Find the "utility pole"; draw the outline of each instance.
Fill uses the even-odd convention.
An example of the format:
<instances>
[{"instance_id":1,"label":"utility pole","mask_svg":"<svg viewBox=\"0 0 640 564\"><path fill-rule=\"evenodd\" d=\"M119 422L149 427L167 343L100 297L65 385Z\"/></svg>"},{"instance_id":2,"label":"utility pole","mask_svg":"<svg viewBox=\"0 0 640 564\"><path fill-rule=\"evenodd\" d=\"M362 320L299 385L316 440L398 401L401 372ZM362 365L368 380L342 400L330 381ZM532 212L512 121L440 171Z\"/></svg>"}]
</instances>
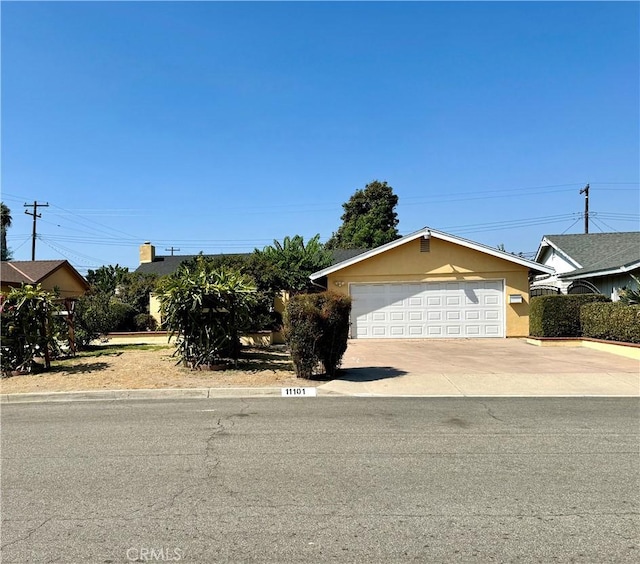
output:
<instances>
[{"instance_id":1,"label":"utility pole","mask_svg":"<svg viewBox=\"0 0 640 564\"><path fill-rule=\"evenodd\" d=\"M169 248L165 248L165 251L169 251L171 252L171 256L174 256L174 251L180 251L180 249L178 248L174 248L173 246Z\"/></svg>"},{"instance_id":2,"label":"utility pole","mask_svg":"<svg viewBox=\"0 0 640 564\"><path fill-rule=\"evenodd\" d=\"M35 256L36 238L37 234L36 229L37 218L41 218L41 214L38 214L37 211L38 207L47 207L50 205L47 203L41 204L34 200L33 204L24 204L24 207L33 207L33 213L25 209L25 214L33 216L32 242L32 256L31 260L35 262Z\"/></svg>"},{"instance_id":3,"label":"utility pole","mask_svg":"<svg viewBox=\"0 0 640 564\"><path fill-rule=\"evenodd\" d=\"M585 225L584 229L585 234L589 234L589 191L590 187L588 183L584 188L580 190L580 194L585 194L585 208L584 217Z\"/></svg>"}]
</instances>

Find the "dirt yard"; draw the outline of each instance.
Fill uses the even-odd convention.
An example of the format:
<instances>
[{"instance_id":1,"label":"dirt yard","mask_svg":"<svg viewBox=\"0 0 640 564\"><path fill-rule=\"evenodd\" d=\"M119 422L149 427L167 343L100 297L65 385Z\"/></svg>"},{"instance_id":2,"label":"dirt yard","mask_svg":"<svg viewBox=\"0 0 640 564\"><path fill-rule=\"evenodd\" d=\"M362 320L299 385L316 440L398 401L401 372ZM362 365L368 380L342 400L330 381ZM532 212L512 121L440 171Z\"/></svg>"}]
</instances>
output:
<instances>
[{"instance_id":1,"label":"dirt yard","mask_svg":"<svg viewBox=\"0 0 640 564\"><path fill-rule=\"evenodd\" d=\"M43 373L8 377L0 379L0 394L70 391L132 389L235 387L268 387L313 386L319 382L296 378L288 353L279 349L245 349L237 366L215 371L193 370L176 365L177 359L172 357L173 347L149 347L145 350L133 347L111 347L105 346L87 356L81 356L52 362L51 370Z\"/></svg>"}]
</instances>

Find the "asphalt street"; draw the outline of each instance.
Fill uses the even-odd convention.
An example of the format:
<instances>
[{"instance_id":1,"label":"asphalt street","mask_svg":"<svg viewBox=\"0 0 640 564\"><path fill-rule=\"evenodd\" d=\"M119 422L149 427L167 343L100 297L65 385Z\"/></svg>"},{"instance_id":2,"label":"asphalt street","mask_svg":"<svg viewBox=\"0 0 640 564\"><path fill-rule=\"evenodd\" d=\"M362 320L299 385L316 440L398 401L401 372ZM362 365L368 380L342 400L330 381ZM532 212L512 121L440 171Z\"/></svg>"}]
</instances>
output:
<instances>
[{"instance_id":1,"label":"asphalt street","mask_svg":"<svg viewBox=\"0 0 640 564\"><path fill-rule=\"evenodd\" d=\"M361 398L321 397L80 402L3 405L1 413L2 562L116 563L125 562L255 562L285 563L360 562L637 562L639 558L639 402L637 398Z\"/></svg>"}]
</instances>

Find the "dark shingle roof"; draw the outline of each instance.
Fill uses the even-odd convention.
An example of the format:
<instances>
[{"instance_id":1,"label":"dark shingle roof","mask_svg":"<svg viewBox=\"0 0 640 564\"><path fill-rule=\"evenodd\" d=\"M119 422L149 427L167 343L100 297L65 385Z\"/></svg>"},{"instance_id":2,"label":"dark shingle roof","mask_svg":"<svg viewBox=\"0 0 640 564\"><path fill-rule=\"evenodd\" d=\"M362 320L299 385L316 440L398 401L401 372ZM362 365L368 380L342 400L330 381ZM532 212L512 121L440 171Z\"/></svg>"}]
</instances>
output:
<instances>
[{"instance_id":1,"label":"dark shingle roof","mask_svg":"<svg viewBox=\"0 0 640 564\"><path fill-rule=\"evenodd\" d=\"M172 274L177 270L181 263L195 258L201 255L174 255L172 256L156 256L153 262L145 263L140 264L134 272L146 274L154 274L161 276ZM206 258L235 257L246 257L250 254L214 254L210 255L202 255Z\"/></svg>"},{"instance_id":2,"label":"dark shingle roof","mask_svg":"<svg viewBox=\"0 0 640 564\"><path fill-rule=\"evenodd\" d=\"M135 272L146 274L155 274L159 276L169 275L175 272L182 262L192 259L200 255L175 255L171 256L156 256L153 262L140 264L136 269ZM337 249L331 251L332 255L332 264L336 264L365 252L368 249ZM223 254L203 255L208 258L218 258L226 256L245 258L251 255L247 253L239 254L228 255Z\"/></svg>"},{"instance_id":3,"label":"dark shingle roof","mask_svg":"<svg viewBox=\"0 0 640 564\"><path fill-rule=\"evenodd\" d=\"M334 265L359 255L367 251L369 249L335 249L331 251L333 256L332 265Z\"/></svg>"},{"instance_id":4,"label":"dark shingle roof","mask_svg":"<svg viewBox=\"0 0 640 564\"><path fill-rule=\"evenodd\" d=\"M39 282L49 274L61 267L67 261L61 260L47 260L43 261L2 261L0 276L3 282L10 283L15 283L34 284Z\"/></svg>"},{"instance_id":5,"label":"dark shingle roof","mask_svg":"<svg viewBox=\"0 0 640 564\"><path fill-rule=\"evenodd\" d=\"M614 269L640 262L640 232L623 232L621 233L600 233L557 235L546 235L545 239L580 264L581 268L571 272L570 275Z\"/></svg>"}]
</instances>

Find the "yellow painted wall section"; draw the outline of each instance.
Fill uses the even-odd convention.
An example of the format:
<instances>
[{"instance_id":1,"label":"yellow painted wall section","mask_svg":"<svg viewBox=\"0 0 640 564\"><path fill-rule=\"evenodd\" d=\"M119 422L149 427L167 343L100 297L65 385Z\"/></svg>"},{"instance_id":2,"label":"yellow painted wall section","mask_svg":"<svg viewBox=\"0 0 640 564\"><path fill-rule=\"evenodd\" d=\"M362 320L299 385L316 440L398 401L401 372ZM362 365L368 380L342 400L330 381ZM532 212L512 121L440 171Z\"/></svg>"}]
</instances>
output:
<instances>
[{"instance_id":1,"label":"yellow painted wall section","mask_svg":"<svg viewBox=\"0 0 640 564\"><path fill-rule=\"evenodd\" d=\"M149 299L149 312L150 316L154 318L160 328L162 321L160 310L161 311L160 305L160 301L157 295L151 293Z\"/></svg>"},{"instance_id":2,"label":"yellow painted wall section","mask_svg":"<svg viewBox=\"0 0 640 564\"><path fill-rule=\"evenodd\" d=\"M57 287L60 291L60 298L79 297L85 293L85 288L75 275L73 275L64 268L60 268L41 281L41 288L52 291Z\"/></svg>"},{"instance_id":3,"label":"yellow painted wall section","mask_svg":"<svg viewBox=\"0 0 640 564\"><path fill-rule=\"evenodd\" d=\"M57 288L61 298L70 298L83 296L85 292L85 288L75 276L63 269L59 269L43 280L40 284L42 289L52 292ZM11 291L12 286L4 284L1 285L1 293L7 294Z\"/></svg>"},{"instance_id":4,"label":"yellow painted wall section","mask_svg":"<svg viewBox=\"0 0 640 564\"><path fill-rule=\"evenodd\" d=\"M476 280L505 280L505 303L506 337L527 337L529 332L529 291L528 268L488 254L443 240L431 238L430 245L430 252L420 252L420 240L416 239L405 244L335 272L328 276L328 289L344 294L349 294L349 283L434 282ZM520 294L523 298L523 304L508 304L509 294Z\"/></svg>"}]
</instances>

